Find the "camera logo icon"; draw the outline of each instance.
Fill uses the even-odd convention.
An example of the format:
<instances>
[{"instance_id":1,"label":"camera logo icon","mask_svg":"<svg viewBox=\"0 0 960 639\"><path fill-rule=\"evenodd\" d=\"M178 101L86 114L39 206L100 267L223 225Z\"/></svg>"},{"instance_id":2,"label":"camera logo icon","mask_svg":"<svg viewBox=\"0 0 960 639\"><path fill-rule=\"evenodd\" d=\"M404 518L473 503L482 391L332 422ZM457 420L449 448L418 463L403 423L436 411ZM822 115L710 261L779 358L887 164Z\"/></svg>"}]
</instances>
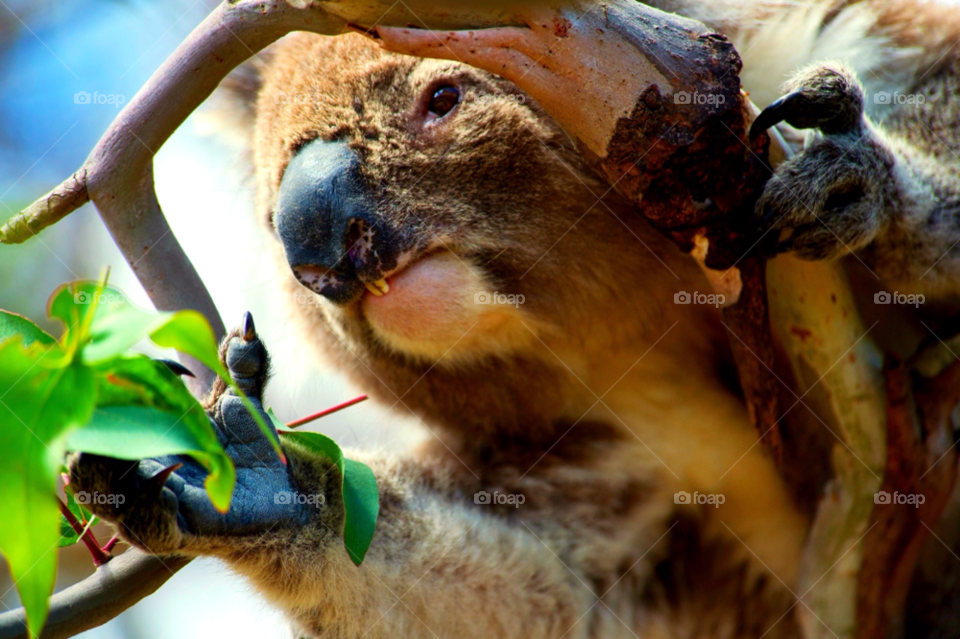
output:
<instances>
[{"instance_id":1,"label":"camera logo icon","mask_svg":"<svg viewBox=\"0 0 960 639\"><path fill-rule=\"evenodd\" d=\"M674 100L675 104L685 105L690 104L692 100L690 92L681 91L674 94Z\"/></svg>"},{"instance_id":2,"label":"camera logo icon","mask_svg":"<svg viewBox=\"0 0 960 639\"><path fill-rule=\"evenodd\" d=\"M682 291L675 293L674 298L675 304L680 304L684 305L691 304L692 300L691 294L684 291Z\"/></svg>"},{"instance_id":3,"label":"camera logo icon","mask_svg":"<svg viewBox=\"0 0 960 639\"><path fill-rule=\"evenodd\" d=\"M74 104L91 104L91 96L88 92L84 91L80 91L74 94Z\"/></svg>"},{"instance_id":4,"label":"camera logo icon","mask_svg":"<svg viewBox=\"0 0 960 639\"><path fill-rule=\"evenodd\" d=\"M491 497L490 493L484 491L480 491L474 494L474 500L475 504L488 505L492 503Z\"/></svg>"},{"instance_id":5,"label":"camera logo icon","mask_svg":"<svg viewBox=\"0 0 960 639\"><path fill-rule=\"evenodd\" d=\"M475 304L482 305L492 304L492 297L489 292L483 291L474 294L474 300Z\"/></svg>"},{"instance_id":6,"label":"camera logo icon","mask_svg":"<svg viewBox=\"0 0 960 639\"><path fill-rule=\"evenodd\" d=\"M88 505L92 502L90 493L88 493L85 491L79 491L74 494L74 500L79 504L84 505Z\"/></svg>"},{"instance_id":7,"label":"camera logo icon","mask_svg":"<svg viewBox=\"0 0 960 639\"><path fill-rule=\"evenodd\" d=\"M874 300L875 304L882 305L886 305L891 303L892 299L891 294L885 291L881 291L874 294Z\"/></svg>"},{"instance_id":8,"label":"camera logo icon","mask_svg":"<svg viewBox=\"0 0 960 639\"><path fill-rule=\"evenodd\" d=\"M891 94L886 91L880 91L874 94L874 100L875 104L879 104L883 105L891 103Z\"/></svg>"},{"instance_id":9,"label":"camera logo icon","mask_svg":"<svg viewBox=\"0 0 960 639\"><path fill-rule=\"evenodd\" d=\"M274 503L282 505L288 505L293 503L293 494L288 491L281 491L275 494L274 499Z\"/></svg>"},{"instance_id":10,"label":"camera logo icon","mask_svg":"<svg viewBox=\"0 0 960 639\"><path fill-rule=\"evenodd\" d=\"M874 494L874 503L880 505L886 505L892 503L891 496L887 491L881 491Z\"/></svg>"},{"instance_id":11,"label":"camera logo icon","mask_svg":"<svg viewBox=\"0 0 960 639\"><path fill-rule=\"evenodd\" d=\"M92 296L88 292L84 291L79 291L74 294L74 300L75 304L81 304L85 305L90 304L92 300Z\"/></svg>"},{"instance_id":12,"label":"camera logo icon","mask_svg":"<svg viewBox=\"0 0 960 639\"><path fill-rule=\"evenodd\" d=\"M681 491L674 494L674 504L692 504L692 499L691 494L685 491Z\"/></svg>"}]
</instances>

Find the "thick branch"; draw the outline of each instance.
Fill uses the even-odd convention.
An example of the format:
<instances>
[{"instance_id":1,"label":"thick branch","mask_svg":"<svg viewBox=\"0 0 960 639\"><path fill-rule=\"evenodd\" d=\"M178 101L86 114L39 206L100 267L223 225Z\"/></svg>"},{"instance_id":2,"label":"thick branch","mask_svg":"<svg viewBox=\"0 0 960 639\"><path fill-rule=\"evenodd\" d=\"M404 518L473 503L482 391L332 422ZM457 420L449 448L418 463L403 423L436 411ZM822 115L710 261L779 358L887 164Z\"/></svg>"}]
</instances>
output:
<instances>
[{"instance_id":1,"label":"thick branch","mask_svg":"<svg viewBox=\"0 0 960 639\"><path fill-rule=\"evenodd\" d=\"M887 395L887 466L881 490L890 497L890 502L875 504L871 518L872 532L865 540L863 565L858 576L857 609L860 637L874 639L895 639L903 636L906 599L922 545L938 522L951 496L957 477L956 457L950 415L960 398L960 362L955 362L931 381L916 376L911 380L908 372L896 359L889 358L885 368ZM893 497L898 494L913 497L912 503L894 503Z\"/></svg>"},{"instance_id":2,"label":"thick branch","mask_svg":"<svg viewBox=\"0 0 960 639\"><path fill-rule=\"evenodd\" d=\"M98 568L92 576L54 595L50 601L50 613L40 639L64 639L98 626L115 617L137 602L155 591L181 568L189 562L187 558L176 556L158 557L144 553L136 549L131 549ZM0 614L0 639L27 639L25 610L20 609Z\"/></svg>"}]
</instances>

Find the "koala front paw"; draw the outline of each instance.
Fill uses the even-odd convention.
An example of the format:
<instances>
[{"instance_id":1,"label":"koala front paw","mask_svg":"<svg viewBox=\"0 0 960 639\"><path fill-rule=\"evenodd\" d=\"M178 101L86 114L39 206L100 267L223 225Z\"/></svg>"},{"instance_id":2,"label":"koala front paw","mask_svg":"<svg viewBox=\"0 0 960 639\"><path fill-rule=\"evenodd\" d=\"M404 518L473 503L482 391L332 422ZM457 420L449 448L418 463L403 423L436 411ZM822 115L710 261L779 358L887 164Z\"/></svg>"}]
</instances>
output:
<instances>
[{"instance_id":1,"label":"koala front paw","mask_svg":"<svg viewBox=\"0 0 960 639\"><path fill-rule=\"evenodd\" d=\"M116 525L125 541L155 554L179 552L190 553L214 550L230 538L260 534L279 526L304 524L311 515L310 510L288 496L298 493L289 469L281 460L239 397L223 383L218 383L205 406L218 438L236 468L236 482L229 511L224 514L217 511L205 492L206 469L192 458L185 456L167 456L133 462L86 454L74 454L68 461L71 483L76 490L118 496L106 504L90 504L93 513ZM235 381L269 425L271 421L262 408L262 394L268 378L269 357L254 328L252 318L248 312L243 327L232 332L221 349L221 359Z\"/></svg>"},{"instance_id":2,"label":"koala front paw","mask_svg":"<svg viewBox=\"0 0 960 639\"><path fill-rule=\"evenodd\" d=\"M863 89L852 72L836 65L821 65L802 71L788 85L790 92L763 111L754 123L752 133L763 130L783 121L797 128L814 128L820 131L809 137L804 151L780 165L755 206L761 232L790 232L778 242L778 252L795 251L801 258L813 260L828 259L861 249L872 241L881 227L893 177L894 157L865 117Z\"/></svg>"}]
</instances>

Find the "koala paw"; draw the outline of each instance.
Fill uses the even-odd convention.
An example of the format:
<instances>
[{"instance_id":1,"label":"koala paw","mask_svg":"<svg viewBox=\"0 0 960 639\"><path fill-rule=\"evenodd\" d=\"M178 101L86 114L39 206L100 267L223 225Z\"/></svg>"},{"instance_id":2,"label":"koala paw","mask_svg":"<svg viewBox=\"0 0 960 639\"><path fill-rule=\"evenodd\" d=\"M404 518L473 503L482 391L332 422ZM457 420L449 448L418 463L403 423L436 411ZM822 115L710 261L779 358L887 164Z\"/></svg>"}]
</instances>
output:
<instances>
[{"instance_id":1,"label":"koala paw","mask_svg":"<svg viewBox=\"0 0 960 639\"><path fill-rule=\"evenodd\" d=\"M810 135L803 151L781 165L767 184L755 208L761 232L774 232L782 234L776 252L795 251L803 259L818 260L836 257L863 248L875 237L883 221L883 215L893 177L894 157L864 116L864 95L862 87L852 72L836 65L820 65L800 72L788 85L789 93L772 104L758 116L751 130L755 133L784 121L797 128L818 130L818 134Z\"/></svg>"},{"instance_id":2,"label":"koala paw","mask_svg":"<svg viewBox=\"0 0 960 639\"><path fill-rule=\"evenodd\" d=\"M235 464L236 482L229 512L222 514L215 509L203 488L207 470L188 456L167 456L130 462L89 454L72 454L67 463L72 485L78 490L123 496L106 504L90 504L93 513L116 525L125 541L154 554L181 552L188 553L214 549L224 540L237 536L262 534L278 526L304 524L311 514L301 504L281 497L298 492L289 468L283 464L240 398L223 383L217 385L205 406L220 443ZM261 406L262 394L268 378L269 357L254 328L249 312L244 319L244 327L230 333L221 350L221 358L231 375L269 425L271 421Z\"/></svg>"}]
</instances>

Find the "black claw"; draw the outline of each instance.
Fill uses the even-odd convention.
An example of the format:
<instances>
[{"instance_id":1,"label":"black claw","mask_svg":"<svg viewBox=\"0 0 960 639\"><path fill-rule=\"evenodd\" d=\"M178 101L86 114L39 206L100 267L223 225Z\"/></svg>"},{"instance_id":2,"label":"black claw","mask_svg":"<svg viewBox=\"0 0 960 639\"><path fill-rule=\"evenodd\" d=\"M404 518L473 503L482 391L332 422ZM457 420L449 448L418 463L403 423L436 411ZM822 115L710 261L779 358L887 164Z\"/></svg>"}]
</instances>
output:
<instances>
[{"instance_id":1,"label":"black claw","mask_svg":"<svg viewBox=\"0 0 960 639\"><path fill-rule=\"evenodd\" d=\"M800 101L802 95L800 91L796 91L783 96L764 109L754 121L751 127L750 134L751 138L783 121L788 119Z\"/></svg>"},{"instance_id":2,"label":"black claw","mask_svg":"<svg viewBox=\"0 0 960 639\"><path fill-rule=\"evenodd\" d=\"M243 341L250 342L257 338L256 331L252 314L248 310L243 317L242 325Z\"/></svg>"},{"instance_id":3,"label":"black claw","mask_svg":"<svg viewBox=\"0 0 960 639\"><path fill-rule=\"evenodd\" d=\"M190 370L177 361L165 359L158 359L158 361L166 366L170 371L179 376L187 376L195 378L195 374Z\"/></svg>"},{"instance_id":4,"label":"black claw","mask_svg":"<svg viewBox=\"0 0 960 639\"><path fill-rule=\"evenodd\" d=\"M165 484L171 474L182 467L183 463L176 463L160 471L152 477L144 481L141 487L142 492L156 491L158 494Z\"/></svg>"}]
</instances>

